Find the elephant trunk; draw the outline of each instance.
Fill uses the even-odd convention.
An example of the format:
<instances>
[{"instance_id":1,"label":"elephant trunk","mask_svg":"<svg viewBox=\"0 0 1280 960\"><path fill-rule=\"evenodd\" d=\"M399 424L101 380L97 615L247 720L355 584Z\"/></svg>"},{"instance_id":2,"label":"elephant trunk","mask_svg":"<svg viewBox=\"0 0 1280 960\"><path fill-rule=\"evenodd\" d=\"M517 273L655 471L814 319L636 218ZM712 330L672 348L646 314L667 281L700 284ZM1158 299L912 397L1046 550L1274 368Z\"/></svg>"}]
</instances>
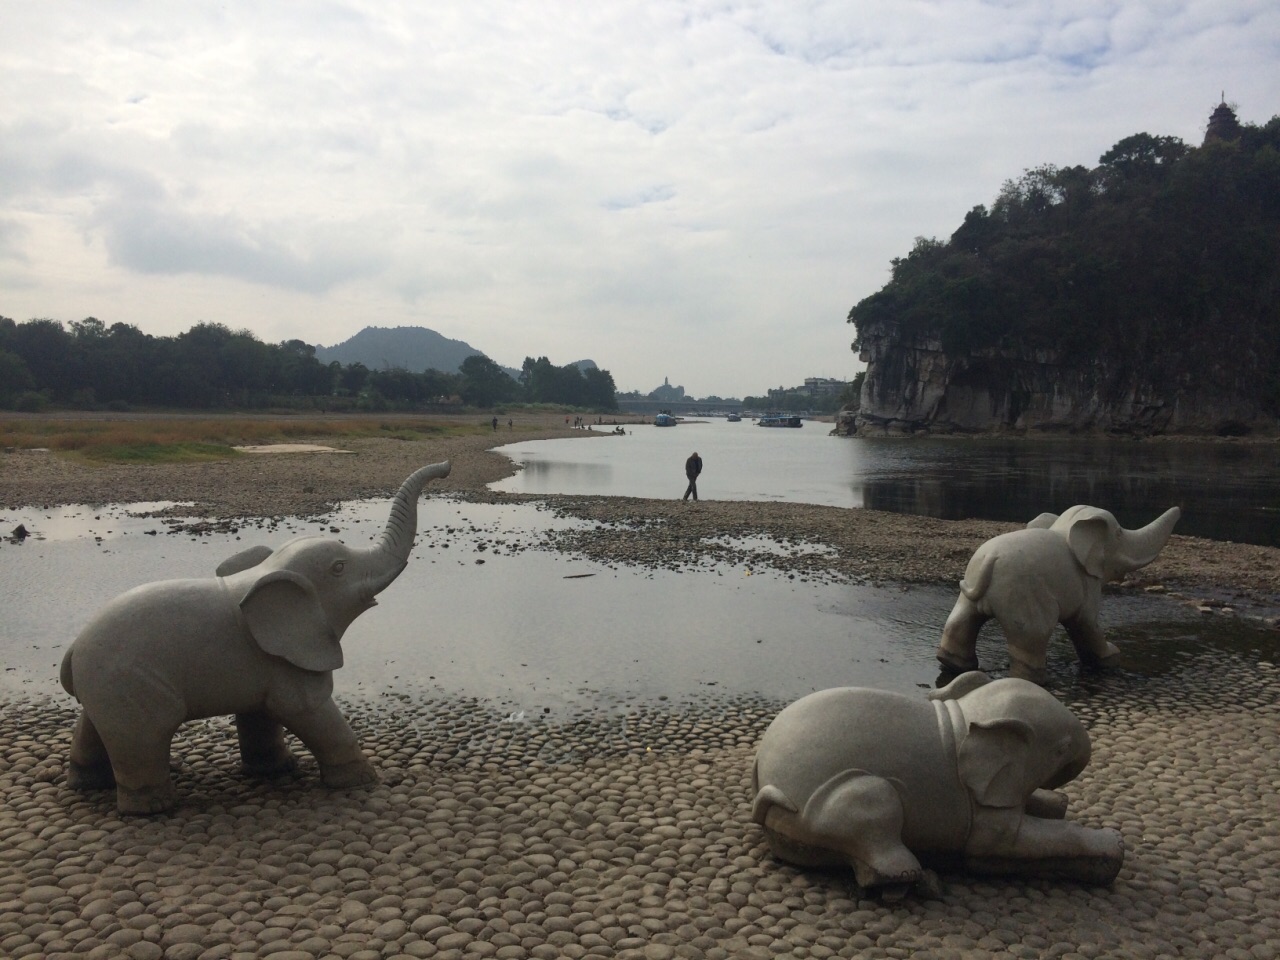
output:
<instances>
[{"instance_id":1,"label":"elephant trunk","mask_svg":"<svg viewBox=\"0 0 1280 960\"><path fill-rule=\"evenodd\" d=\"M417 524L417 501L427 481L447 476L451 470L449 461L423 466L406 479L393 499L387 524L377 543L378 547L390 553L399 563L396 574L406 565L415 540Z\"/></svg>"},{"instance_id":2,"label":"elephant trunk","mask_svg":"<svg viewBox=\"0 0 1280 960\"><path fill-rule=\"evenodd\" d=\"M1120 530L1116 564L1125 572L1134 571L1152 562L1166 543L1172 533L1174 526L1180 517L1180 508L1172 507L1151 523L1138 530Z\"/></svg>"}]
</instances>

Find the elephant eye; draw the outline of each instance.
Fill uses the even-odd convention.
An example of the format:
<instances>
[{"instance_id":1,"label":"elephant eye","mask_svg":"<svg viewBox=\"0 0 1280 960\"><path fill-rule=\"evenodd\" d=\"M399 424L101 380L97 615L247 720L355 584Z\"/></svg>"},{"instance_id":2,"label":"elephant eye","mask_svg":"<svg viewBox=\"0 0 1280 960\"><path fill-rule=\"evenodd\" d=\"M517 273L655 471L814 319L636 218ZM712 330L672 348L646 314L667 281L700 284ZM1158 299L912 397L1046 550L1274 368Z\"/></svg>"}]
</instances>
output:
<instances>
[{"instance_id":1,"label":"elephant eye","mask_svg":"<svg viewBox=\"0 0 1280 960\"><path fill-rule=\"evenodd\" d=\"M345 568L345 560L335 560L331 566L331 573L335 576L342 576Z\"/></svg>"}]
</instances>

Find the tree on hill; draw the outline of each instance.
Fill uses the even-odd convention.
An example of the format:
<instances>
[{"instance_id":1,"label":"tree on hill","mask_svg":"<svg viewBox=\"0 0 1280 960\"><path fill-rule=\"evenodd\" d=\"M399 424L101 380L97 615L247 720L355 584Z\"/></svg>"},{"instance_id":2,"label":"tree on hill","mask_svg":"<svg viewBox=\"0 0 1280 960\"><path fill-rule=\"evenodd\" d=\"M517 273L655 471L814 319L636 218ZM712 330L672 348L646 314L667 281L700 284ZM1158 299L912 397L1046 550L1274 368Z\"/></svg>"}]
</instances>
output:
<instances>
[{"instance_id":1,"label":"tree on hill","mask_svg":"<svg viewBox=\"0 0 1280 960\"><path fill-rule=\"evenodd\" d=\"M1200 388L1229 395L1263 396L1271 412L1280 414L1280 120L1278 116L1263 126L1240 125L1235 139L1210 139L1196 149L1173 137L1134 134L1104 153L1094 169L1043 165L1005 183L990 208L975 206L946 242L920 236L907 256L893 259L889 283L852 307L847 319L860 330L895 330L900 337L938 338L946 355L958 356L987 351L1019 353L1050 351L1064 363L1080 365L1105 357L1113 370L1141 368L1151 381L1172 389ZM1119 380L1103 389L1123 389Z\"/></svg>"},{"instance_id":2,"label":"tree on hill","mask_svg":"<svg viewBox=\"0 0 1280 960\"><path fill-rule=\"evenodd\" d=\"M316 348L296 338L277 344L264 343L248 330L235 330L218 323L201 323L174 337L153 337L126 323L107 325L92 317L66 325L41 317L20 324L0 316L0 407L36 408L49 402L80 407L174 406L196 408L260 409L269 406L294 406L330 409L421 409L465 403L481 407L524 401L571 405L600 410L616 410L616 392L611 374L588 360L557 368L544 358L526 360L526 376L518 383L505 369L480 353L467 356L459 373L428 368L418 372L386 365L373 370L362 363L321 362Z\"/></svg>"}]
</instances>

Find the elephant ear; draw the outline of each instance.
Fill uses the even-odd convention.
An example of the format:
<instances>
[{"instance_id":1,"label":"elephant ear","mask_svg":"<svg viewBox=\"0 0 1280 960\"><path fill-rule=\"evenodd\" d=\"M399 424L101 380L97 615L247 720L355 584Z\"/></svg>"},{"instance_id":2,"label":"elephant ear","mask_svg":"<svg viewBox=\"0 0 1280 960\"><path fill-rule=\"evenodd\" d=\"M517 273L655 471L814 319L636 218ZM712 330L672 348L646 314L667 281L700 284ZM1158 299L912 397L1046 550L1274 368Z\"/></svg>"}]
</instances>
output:
<instances>
[{"instance_id":1,"label":"elephant ear","mask_svg":"<svg viewBox=\"0 0 1280 960\"><path fill-rule=\"evenodd\" d=\"M1066 535L1069 547L1075 558L1090 576L1100 579L1105 579L1105 564L1109 526L1106 520L1098 515L1080 519L1072 523Z\"/></svg>"},{"instance_id":2,"label":"elephant ear","mask_svg":"<svg viewBox=\"0 0 1280 960\"><path fill-rule=\"evenodd\" d=\"M276 570L257 580L240 601L240 606L253 639L264 652L280 657L305 670L320 672L338 669L343 663L341 647L312 585L306 578L287 570Z\"/></svg>"},{"instance_id":3,"label":"elephant ear","mask_svg":"<svg viewBox=\"0 0 1280 960\"><path fill-rule=\"evenodd\" d=\"M271 548L260 545L242 551L223 561L216 569L215 574L220 577L226 577L257 565L273 553Z\"/></svg>"},{"instance_id":4,"label":"elephant ear","mask_svg":"<svg viewBox=\"0 0 1280 960\"><path fill-rule=\"evenodd\" d=\"M1030 724L1018 719L1006 718L997 720L972 722L958 751L958 769L961 778L978 804L985 807L1005 808L1019 806L1025 800L1027 754L1033 742L1034 732Z\"/></svg>"}]
</instances>

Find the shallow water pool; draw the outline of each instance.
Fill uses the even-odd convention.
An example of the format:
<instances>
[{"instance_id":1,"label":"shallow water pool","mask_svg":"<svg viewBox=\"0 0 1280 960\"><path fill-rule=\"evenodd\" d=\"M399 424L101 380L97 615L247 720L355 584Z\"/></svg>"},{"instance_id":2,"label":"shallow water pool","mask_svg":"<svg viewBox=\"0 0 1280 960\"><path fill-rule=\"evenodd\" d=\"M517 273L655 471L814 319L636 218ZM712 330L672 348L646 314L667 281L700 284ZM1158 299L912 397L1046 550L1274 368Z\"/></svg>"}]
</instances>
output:
<instances>
[{"instance_id":1,"label":"shallow water pool","mask_svg":"<svg viewBox=\"0 0 1280 960\"><path fill-rule=\"evenodd\" d=\"M543 532L582 525L534 504L492 505L430 497L419 503L419 537L407 569L350 628L342 641L347 664L335 675L338 694L474 696L517 716L719 696L756 695L784 701L830 685L867 685L907 692L932 686L937 675L933 649L955 595L951 588L808 583L772 571L730 563L673 571L606 565L541 548ZM352 504L322 517L256 521L233 532L205 522L192 531L183 521L140 516L139 505L0 512L0 530L8 532L21 522L33 535L23 542L0 541L0 594L6 601L0 624L1 687L64 696L57 679L61 654L100 605L133 585L169 578L209 576L220 561L252 544L279 545L296 535L321 534L362 546L380 533L389 506L385 500ZM1104 621L1135 650L1134 667L1153 672L1203 643L1233 644L1231 628L1166 598L1122 593L1104 598ZM1076 669L1071 647L1061 636L1054 643L1050 667L1056 682L1073 683ZM984 663L997 672L1008 664L994 623L979 644Z\"/></svg>"}]
</instances>

